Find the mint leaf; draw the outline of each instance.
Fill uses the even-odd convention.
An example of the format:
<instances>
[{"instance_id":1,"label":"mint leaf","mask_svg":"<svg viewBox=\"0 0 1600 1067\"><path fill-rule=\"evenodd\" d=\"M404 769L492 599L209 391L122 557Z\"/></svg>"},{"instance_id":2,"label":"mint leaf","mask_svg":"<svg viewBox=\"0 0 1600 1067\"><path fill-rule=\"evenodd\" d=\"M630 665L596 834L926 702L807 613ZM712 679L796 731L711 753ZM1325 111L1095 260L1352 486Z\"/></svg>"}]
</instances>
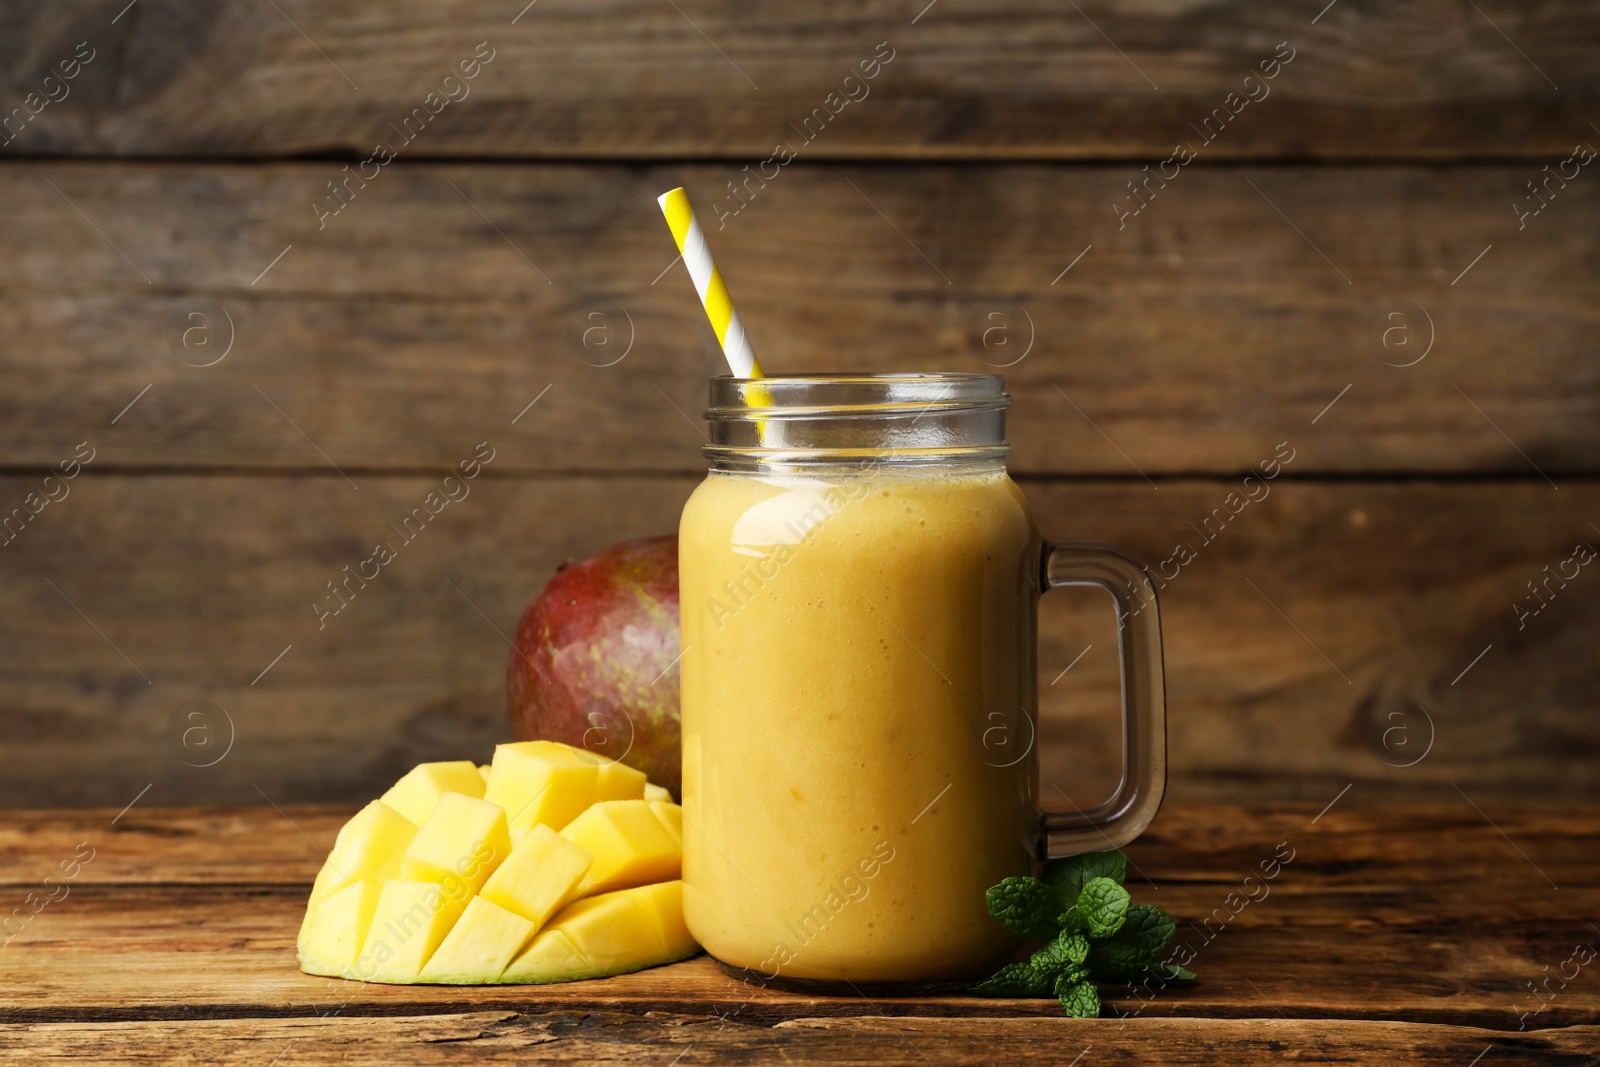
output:
<instances>
[{"instance_id":1,"label":"mint leaf","mask_svg":"<svg viewBox=\"0 0 1600 1067\"><path fill-rule=\"evenodd\" d=\"M1006 965L990 978L971 987L970 991L978 995L1000 997L1038 997L1051 995L1052 979L1038 972L1029 961Z\"/></svg>"},{"instance_id":2,"label":"mint leaf","mask_svg":"<svg viewBox=\"0 0 1600 1067\"><path fill-rule=\"evenodd\" d=\"M1124 924L1129 908L1129 894L1121 885L1107 877L1096 877L1087 882L1072 909L1083 919L1090 937L1096 939L1109 937L1117 933Z\"/></svg>"},{"instance_id":3,"label":"mint leaf","mask_svg":"<svg viewBox=\"0 0 1600 1067\"><path fill-rule=\"evenodd\" d=\"M1062 982L1057 984L1055 991L1061 1005L1068 1015L1077 1018L1097 1018L1100 1013L1100 1001L1097 991L1092 983L1085 981L1078 981L1073 983Z\"/></svg>"},{"instance_id":4,"label":"mint leaf","mask_svg":"<svg viewBox=\"0 0 1600 1067\"><path fill-rule=\"evenodd\" d=\"M1174 934L1175 922L1161 909L1145 904L1130 904L1127 909L1125 923L1113 938L1093 946L1088 955L1089 972L1097 979L1123 980L1140 977L1156 965Z\"/></svg>"},{"instance_id":5,"label":"mint leaf","mask_svg":"<svg viewBox=\"0 0 1600 1067\"><path fill-rule=\"evenodd\" d=\"M1056 859L1045 863L1041 878L1056 891L1064 907L1069 907L1077 901L1085 885L1094 878L1105 877L1119 883L1123 882L1126 874L1126 857L1119 851L1101 851Z\"/></svg>"},{"instance_id":6,"label":"mint leaf","mask_svg":"<svg viewBox=\"0 0 1600 1067\"><path fill-rule=\"evenodd\" d=\"M1081 982L1088 981L1090 977L1087 970L1084 966L1076 964L1069 964L1054 977L1052 988L1066 988L1071 985Z\"/></svg>"},{"instance_id":7,"label":"mint leaf","mask_svg":"<svg viewBox=\"0 0 1600 1067\"><path fill-rule=\"evenodd\" d=\"M1032 961L1035 966L1051 969L1059 969L1067 965L1084 966L1091 950L1090 942L1082 933L1064 931L1034 954Z\"/></svg>"},{"instance_id":8,"label":"mint leaf","mask_svg":"<svg viewBox=\"0 0 1600 1067\"><path fill-rule=\"evenodd\" d=\"M985 898L990 914L1011 932L1025 938L1040 939L1055 937L1060 928L1061 902L1054 892L1039 879L1028 877L1009 877L987 890Z\"/></svg>"},{"instance_id":9,"label":"mint leaf","mask_svg":"<svg viewBox=\"0 0 1600 1067\"><path fill-rule=\"evenodd\" d=\"M1057 942L1061 947L1061 951L1071 962L1084 965L1092 949L1089 940L1080 933L1064 931L1058 937Z\"/></svg>"},{"instance_id":10,"label":"mint leaf","mask_svg":"<svg viewBox=\"0 0 1600 1067\"><path fill-rule=\"evenodd\" d=\"M1063 933L1035 953L1028 963L1040 974L1052 978L1069 970L1086 973L1084 962L1089 952L1089 943L1081 934Z\"/></svg>"},{"instance_id":11,"label":"mint leaf","mask_svg":"<svg viewBox=\"0 0 1600 1067\"><path fill-rule=\"evenodd\" d=\"M1167 964L1161 969L1164 976L1171 980L1188 982L1196 980L1196 974L1180 966L1172 964Z\"/></svg>"}]
</instances>

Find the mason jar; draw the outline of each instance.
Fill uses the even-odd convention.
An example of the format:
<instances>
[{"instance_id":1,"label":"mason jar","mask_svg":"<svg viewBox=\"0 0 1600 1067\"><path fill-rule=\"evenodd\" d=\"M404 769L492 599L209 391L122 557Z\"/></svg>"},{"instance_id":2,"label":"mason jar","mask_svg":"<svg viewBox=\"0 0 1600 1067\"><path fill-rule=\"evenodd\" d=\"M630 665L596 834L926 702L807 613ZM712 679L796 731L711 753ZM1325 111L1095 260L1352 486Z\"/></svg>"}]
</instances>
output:
<instances>
[{"instance_id":1,"label":"mason jar","mask_svg":"<svg viewBox=\"0 0 1600 1067\"><path fill-rule=\"evenodd\" d=\"M679 537L683 768L685 918L694 937L728 969L763 982L938 985L981 977L1017 946L986 910L984 891L1007 876L1034 873L1045 857L1117 846L1140 834L1156 813L1165 783L1164 692L1155 586L1138 563L1110 547L1042 543L1026 498L1005 470L1004 381L996 375L939 373L712 379L706 476L683 509ZM1047 815L1038 809L1036 607L1045 588L1088 584L1106 589L1118 609L1123 688L1124 775L1116 795L1091 811Z\"/></svg>"}]
</instances>

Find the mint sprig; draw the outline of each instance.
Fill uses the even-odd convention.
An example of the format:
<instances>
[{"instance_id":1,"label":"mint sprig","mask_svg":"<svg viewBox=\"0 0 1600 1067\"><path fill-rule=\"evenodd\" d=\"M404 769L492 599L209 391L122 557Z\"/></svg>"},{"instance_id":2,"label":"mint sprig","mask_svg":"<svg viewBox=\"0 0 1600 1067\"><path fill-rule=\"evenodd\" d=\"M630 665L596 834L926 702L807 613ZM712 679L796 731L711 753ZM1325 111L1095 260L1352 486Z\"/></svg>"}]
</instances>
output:
<instances>
[{"instance_id":1,"label":"mint sprig","mask_svg":"<svg viewBox=\"0 0 1600 1067\"><path fill-rule=\"evenodd\" d=\"M1120 884L1126 875L1126 858L1116 850L1069 857L1047 862L1040 878L1010 877L985 892L990 914L1015 935L1046 943L1026 961L1010 964L970 990L980 995L1006 997L1056 997L1070 1017L1098 1017L1101 1005L1094 981L1127 980L1154 973L1169 981L1193 981L1194 973L1160 960L1176 929L1171 917L1155 906L1131 903L1127 890Z\"/></svg>"}]
</instances>

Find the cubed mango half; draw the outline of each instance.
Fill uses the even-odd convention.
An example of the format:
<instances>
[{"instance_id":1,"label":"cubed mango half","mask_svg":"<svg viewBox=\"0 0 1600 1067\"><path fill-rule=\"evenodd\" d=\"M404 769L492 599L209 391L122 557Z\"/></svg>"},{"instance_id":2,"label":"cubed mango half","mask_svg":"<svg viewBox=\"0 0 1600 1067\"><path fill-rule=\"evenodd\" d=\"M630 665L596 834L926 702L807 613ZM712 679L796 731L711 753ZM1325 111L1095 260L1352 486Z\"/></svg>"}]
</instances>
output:
<instances>
[{"instance_id":1,"label":"cubed mango half","mask_svg":"<svg viewBox=\"0 0 1600 1067\"><path fill-rule=\"evenodd\" d=\"M637 770L584 749L543 741L501 745L488 768L466 761L421 764L343 826L312 888L297 946L303 971L379 982L463 984L559 982L619 974L680 959L698 950L683 921L681 870L683 811Z\"/></svg>"}]
</instances>

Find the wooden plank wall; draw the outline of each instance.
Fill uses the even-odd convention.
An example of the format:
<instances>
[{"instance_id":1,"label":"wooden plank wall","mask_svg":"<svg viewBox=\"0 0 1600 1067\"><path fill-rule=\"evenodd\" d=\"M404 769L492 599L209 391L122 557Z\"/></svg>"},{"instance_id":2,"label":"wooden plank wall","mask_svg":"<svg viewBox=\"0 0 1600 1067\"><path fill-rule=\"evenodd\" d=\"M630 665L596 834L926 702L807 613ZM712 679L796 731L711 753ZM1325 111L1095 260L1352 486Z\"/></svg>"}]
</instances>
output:
<instances>
[{"instance_id":1,"label":"wooden plank wall","mask_svg":"<svg viewBox=\"0 0 1600 1067\"><path fill-rule=\"evenodd\" d=\"M122 805L147 786L155 803L360 801L417 759L482 755L503 736L504 634L556 566L624 538L669 531L701 468L696 412L719 359L652 201L666 187L688 185L765 363L780 370L1006 370L1015 469L1050 536L1118 543L1173 574L1165 594L1173 799L1460 797L1600 799L1600 570L1570 561L1579 542L1600 543L1600 172L1581 158L1600 138L1600 3L1170 2L1155 4L861 0L776 10L713 2L242 3L115 0L50 6L0 3L0 205L0 505L22 507L61 463L79 472L0 546L0 805ZM1072 593L1048 599L1043 614L1044 780L1083 806L1114 784L1115 631L1100 598ZM496 451L482 478L344 612L319 631L311 601L481 440ZM1268 497L1204 528L1248 470L1275 454L1293 454ZM178 742L183 714L203 705L232 749L209 768ZM612 347L591 351L576 338L598 321Z\"/></svg>"}]
</instances>

